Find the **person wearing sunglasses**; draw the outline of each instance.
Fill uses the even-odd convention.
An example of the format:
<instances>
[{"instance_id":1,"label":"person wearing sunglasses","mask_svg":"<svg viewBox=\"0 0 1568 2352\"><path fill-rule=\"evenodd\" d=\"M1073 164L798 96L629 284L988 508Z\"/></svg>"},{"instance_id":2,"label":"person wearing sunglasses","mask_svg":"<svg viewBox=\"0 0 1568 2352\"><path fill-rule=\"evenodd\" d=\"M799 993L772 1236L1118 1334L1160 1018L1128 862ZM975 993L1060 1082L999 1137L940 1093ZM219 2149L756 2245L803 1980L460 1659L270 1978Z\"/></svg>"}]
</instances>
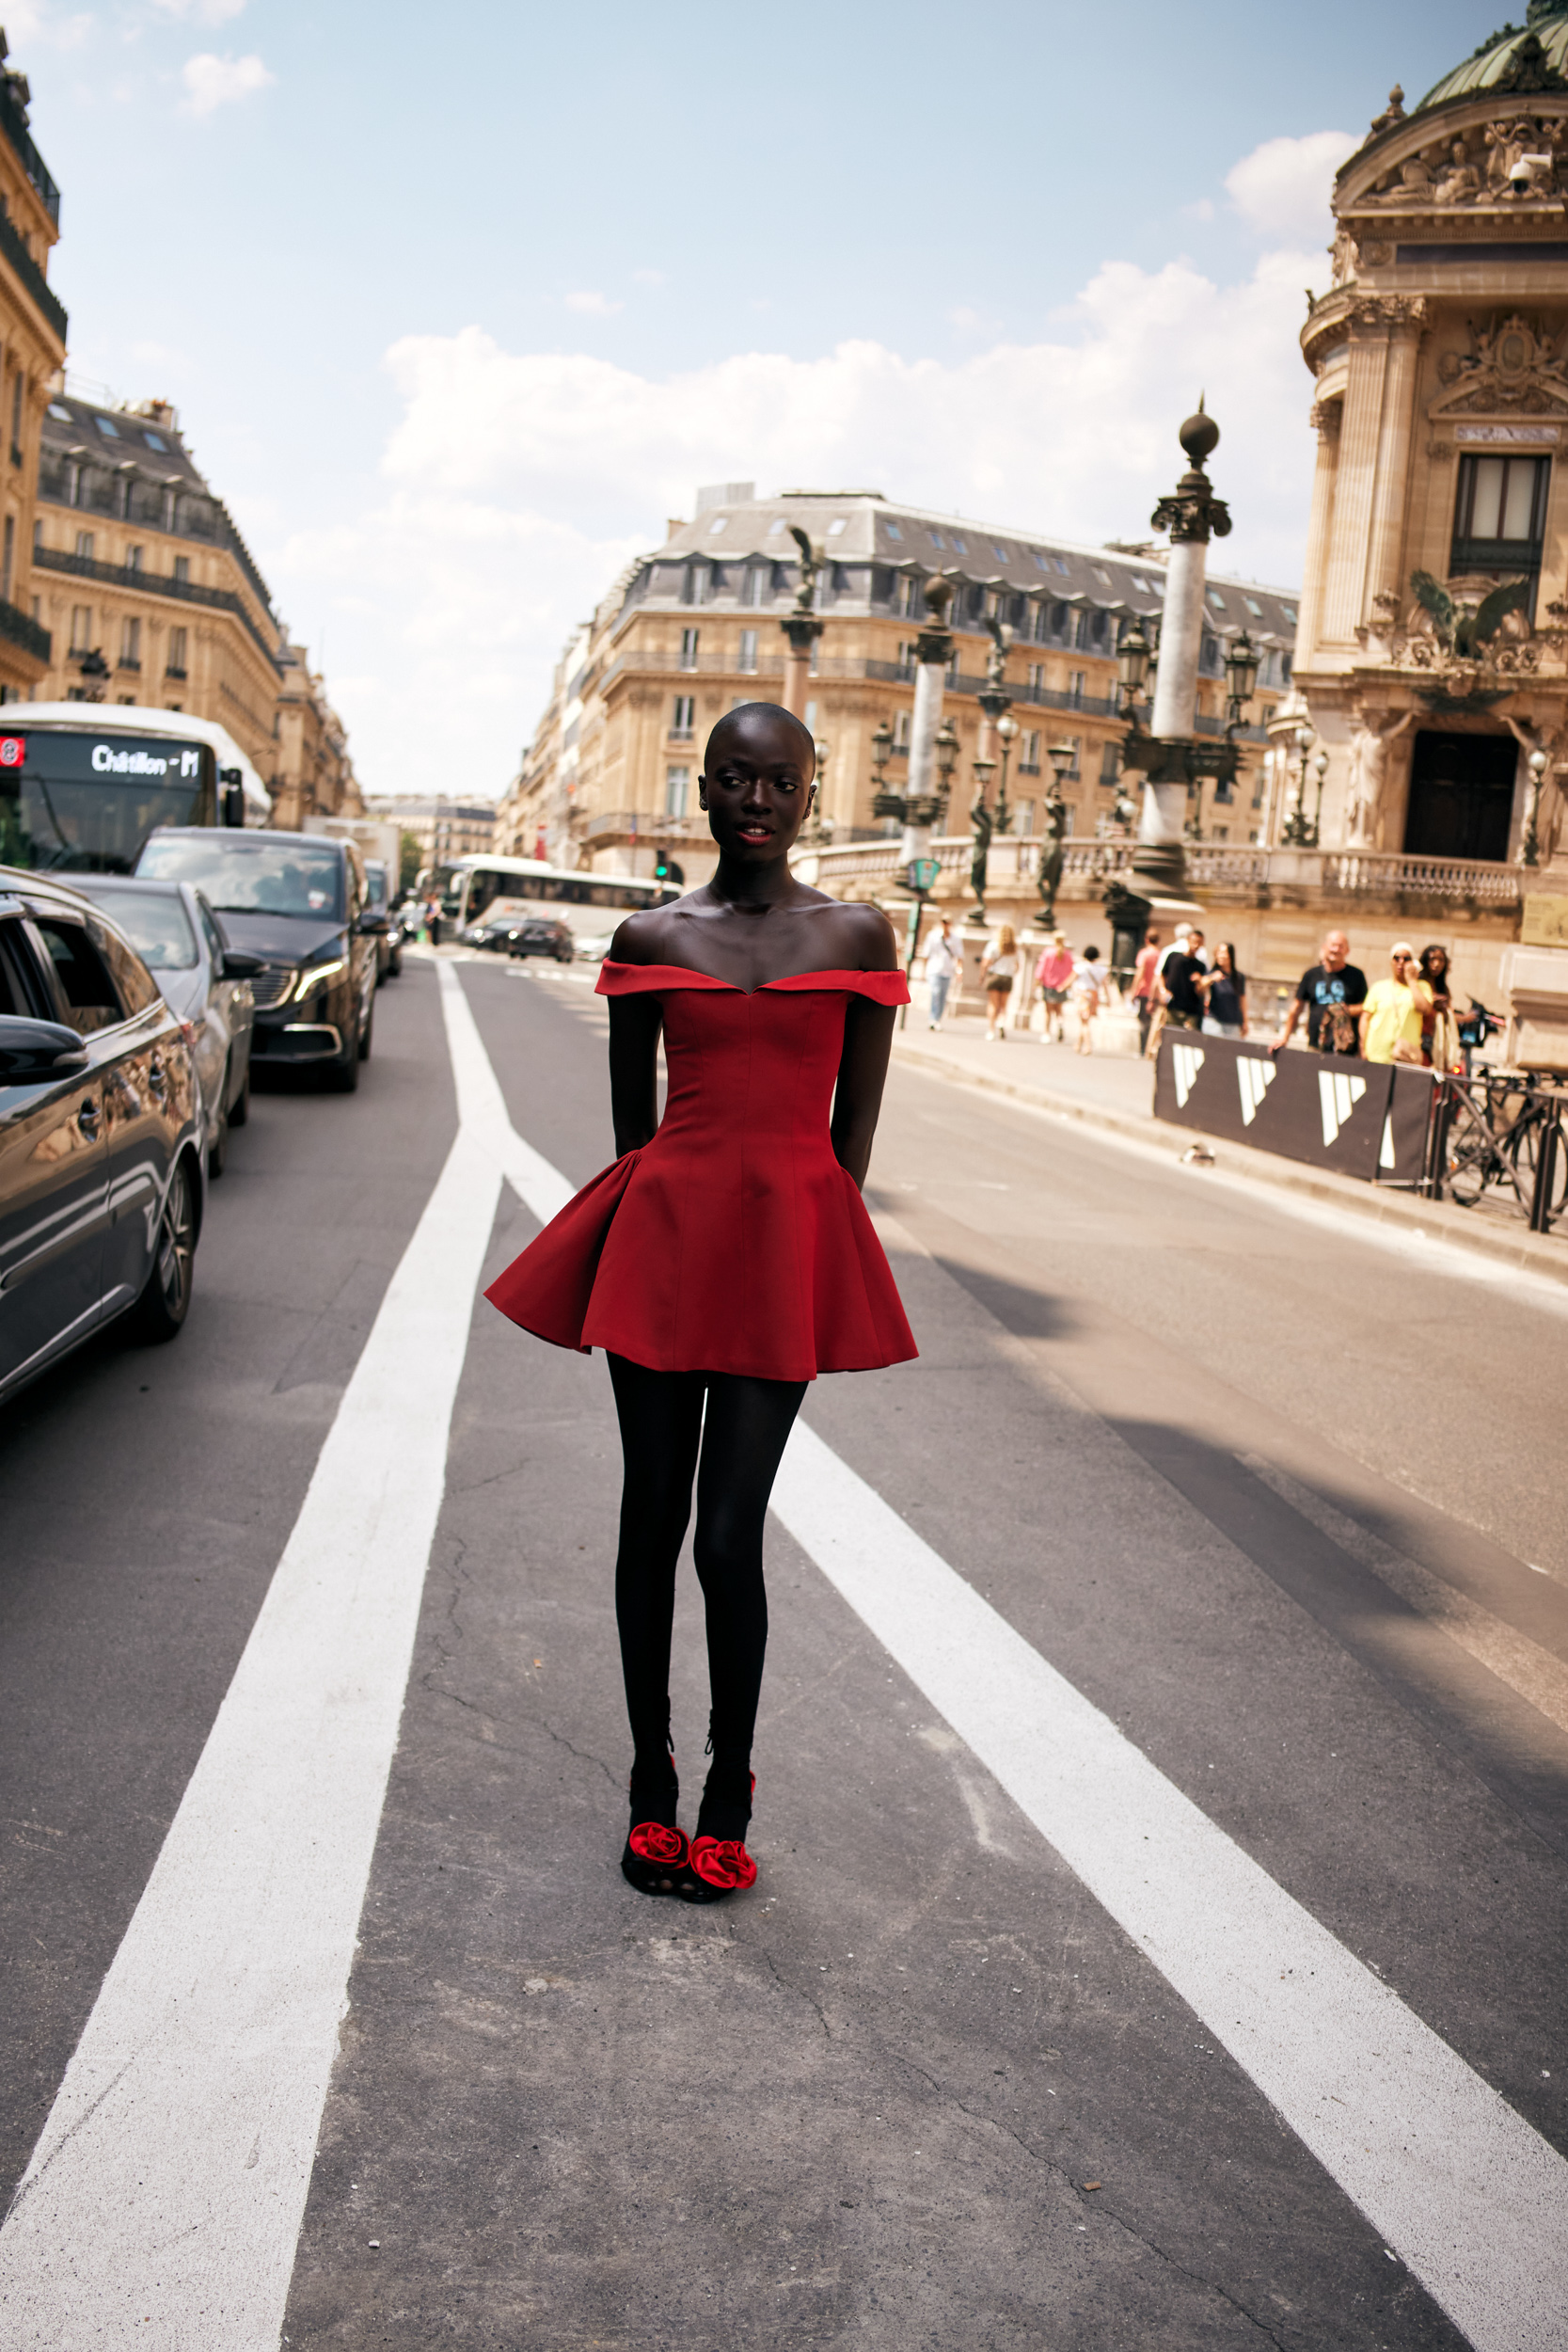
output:
<instances>
[{"instance_id":1,"label":"person wearing sunglasses","mask_svg":"<svg viewBox=\"0 0 1568 2352\"><path fill-rule=\"evenodd\" d=\"M1418 964L1415 951L1408 942L1396 942L1390 952L1390 977L1373 983L1359 1011L1361 1055L1370 1063L1421 1063L1422 1001L1416 990Z\"/></svg>"}]
</instances>

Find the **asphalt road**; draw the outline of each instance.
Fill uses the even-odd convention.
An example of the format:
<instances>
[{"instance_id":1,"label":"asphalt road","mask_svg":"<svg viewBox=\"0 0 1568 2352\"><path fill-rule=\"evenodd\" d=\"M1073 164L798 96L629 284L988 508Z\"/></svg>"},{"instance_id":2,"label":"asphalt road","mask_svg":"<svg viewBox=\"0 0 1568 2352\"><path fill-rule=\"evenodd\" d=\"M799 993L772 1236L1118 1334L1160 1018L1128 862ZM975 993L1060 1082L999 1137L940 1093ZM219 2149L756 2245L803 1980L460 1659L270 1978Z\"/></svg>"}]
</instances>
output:
<instances>
[{"instance_id":1,"label":"asphalt road","mask_svg":"<svg viewBox=\"0 0 1568 2352\"><path fill-rule=\"evenodd\" d=\"M205 2351L278 2341L256 2317L202 2319L180 2280L245 2266L236 2235L284 2226L282 2340L295 2346L1311 2347L1561 2343L1538 2312L1484 2285L1466 2302L1214 2016L1156 1936L1135 1931L1098 1867L1099 1834L1054 1842L896 1633L847 1599L804 1530L772 1528L752 1895L711 1910L640 1898L623 1883L626 1761L610 1585L619 1461L602 1362L529 1342L478 1300L459 1353L440 1508L297 2245L285 2224L230 2219L192 2256L137 2219L142 2130L174 2198L206 2194L202 2131L229 2059L208 2053L177 2128L112 2104L47 2137L159 1888L159 1851L189 1794L389 1285L459 1132L436 969L413 959L381 993L374 1056L354 1098L260 1092L213 1194L185 1332L155 1352L108 1338L26 1393L0 1426L0 2124L11 2183L44 2134L43 2187L21 2199L0 2245L0 2341ZM1567 2153L1568 1531L1558 1501L1564 1304L1520 1278L1426 1268L1382 1236L935 1079L895 1069L868 1186L923 1354L888 1374L823 1380L804 1418L871 1507L886 1503L1018 1638L1105 1719L1271 1901L1278 1897L1398 1996L1559 2193L1548 2152ZM455 967L506 1116L552 1170L578 1184L610 1156L602 1012L578 975ZM694 1801L706 1705L695 1579L683 1570L673 1726ZM439 1350L409 1343L395 1409L438 1416ZM97 2217L130 2230L139 2259L83 2285ZM480 1285L536 1230L503 1186ZM1425 2093L1392 2080L1395 2143ZM1338 2012L1301 2010L1330 2066ZM305 1931L288 1963L306 1976L331 1963ZM60 2190L59 2249L31 2217ZM141 2062L134 2008L116 2085Z\"/></svg>"}]
</instances>

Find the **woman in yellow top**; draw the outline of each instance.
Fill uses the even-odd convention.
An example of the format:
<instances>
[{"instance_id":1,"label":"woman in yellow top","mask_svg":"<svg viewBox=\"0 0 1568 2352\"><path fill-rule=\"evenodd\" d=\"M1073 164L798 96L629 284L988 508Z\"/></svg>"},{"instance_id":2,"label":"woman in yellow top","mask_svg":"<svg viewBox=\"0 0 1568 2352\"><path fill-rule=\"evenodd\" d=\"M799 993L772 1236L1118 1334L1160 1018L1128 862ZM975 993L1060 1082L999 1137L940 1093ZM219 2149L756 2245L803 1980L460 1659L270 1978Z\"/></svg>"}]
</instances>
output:
<instances>
[{"instance_id":1,"label":"woman in yellow top","mask_svg":"<svg viewBox=\"0 0 1568 2352\"><path fill-rule=\"evenodd\" d=\"M1391 977L1374 982L1359 1010L1361 1055L1369 1063L1421 1063L1421 1002L1416 991L1417 959L1412 946L1399 941L1390 951Z\"/></svg>"}]
</instances>

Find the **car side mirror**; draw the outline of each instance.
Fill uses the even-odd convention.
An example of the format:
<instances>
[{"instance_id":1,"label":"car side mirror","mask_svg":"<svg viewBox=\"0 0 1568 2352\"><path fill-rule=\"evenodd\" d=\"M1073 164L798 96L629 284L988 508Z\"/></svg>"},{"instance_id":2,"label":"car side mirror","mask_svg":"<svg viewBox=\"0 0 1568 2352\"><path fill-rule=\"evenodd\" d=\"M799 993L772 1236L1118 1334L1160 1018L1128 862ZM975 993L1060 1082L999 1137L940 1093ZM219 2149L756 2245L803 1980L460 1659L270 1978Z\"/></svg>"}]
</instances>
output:
<instances>
[{"instance_id":1,"label":"car side mirror","mask_svg":"<svg viewBox=\"0 0 1568 2352\"><path fill-rule=\"evenodd\" d=\"M247 952L230 948L223 953L221 977L227 980L242 980L253 978L266 969L265 959Z\"/></svg>"},{"instance_id":2,"label":"car side mirror","mask_svg":"<svg viewBox=\"0 0 1568 2352\"><path fill-rule=\"evenodd\" d=\"M87 1069L90 1061L78 1033L61 1024L16 1016L0 1016L0 1086L24 1084Z\"/></svg>"},{"instance_id":3,"label":"car side mirror","mask_svg":"<svg viewBox=\"0 0 1568 2352\"><path fill-rule=\"evenodd\" d=\"M385 914L373 910L365 910L357 919L356 930L362 934L384 934L389 927L388 918Z\"/></svg>"}]
</instances>

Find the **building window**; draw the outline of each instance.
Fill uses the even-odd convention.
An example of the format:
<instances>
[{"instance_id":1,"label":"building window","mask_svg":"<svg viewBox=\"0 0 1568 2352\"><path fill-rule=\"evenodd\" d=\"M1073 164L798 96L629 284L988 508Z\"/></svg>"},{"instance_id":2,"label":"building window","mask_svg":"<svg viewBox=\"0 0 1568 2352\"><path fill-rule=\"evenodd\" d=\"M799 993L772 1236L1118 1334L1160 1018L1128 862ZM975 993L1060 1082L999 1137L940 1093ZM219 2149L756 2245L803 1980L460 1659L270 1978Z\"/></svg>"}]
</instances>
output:
<instances>
[{"instance_id":1,"label":"building window","mask_svg":"<svg viewBox=\"0 0 1568 2352\"><path fill-rule=\"evenodd\" d=\"M178 556L174 559L173 569L173 577L176 583L188 584L190 580L190 561L188 557Z\"/></svg>"},{"instance_id":2,"label":"building window","mask_svg":"<svg viewBox=\"0 0 1568 2352\"><path fill-rule=\"evenodd\" d=\"M902 609L906 616L920 618L924 610L924 583L918 577L911 576L904 580L902 597Z\"/></svg>"},{"instance_id":3,"label":"building window","mask_svg":"<svg viewBox=\"0 0 1568 2352\"><path fill-rule=\"evenodd\" d=\"M135 545L129 548L127 558L127 567L134 572L141 572L144 567L145 548L141 545Z\"/></svg>"},{"instance_id":4,"label":"building window","mask_svg":"<svg viewBox=\"0 0 1568 2352\"><path fill-rule=\"evenodd\" d=\"M1036 805L1033 800L1024 799L1017 804L1015 830L1022 836L1028 837L1033 835L1035 824Z\"/></svg>"},{"instance_id":5,"label":"building window","mask_svg":"<svg viewBox=\"0 0 1568 2352\"><path fill-rule=\"evenodd\" d=\"M71 655L86 653L91 648L92 628L92 608L76 605L71 612L70 651Z\"/></svg>"},{"instance_id":6,"label":"building window","mask_svg":"<svg viewBox=\"0 0 1568 2352\"><path fill-rule=\"evenodd\" d=\"M1038 661L1027 663L1026 674L1026 682L1029 689L1036 691L1043 691L1045 687L1045 665Z\"/></svg>"},{"instance_id":7,"label":"building window","mask_svg":"<svg viewBox=\"0 0 1568 2352\"><path fill-rule=\"evenodd\" d=\"M22 415L24 384L22 370L19 366L13 379L10 428L11 459L13 464L21 463Z\"/></svg>"},{"instance_id":8,"label":"building window","mask_svg":"<svg viewBox=\"0 0 1568 2352\"><path fill-rule=\"evenodd\" d=\"M77 557L92 560L94 555L95 539L93 532L78 531L75 541L75 553Z\"/></svg>"},{"instance_id":9,"label":"building window","mask_svg":"<svg viewBox=\"0 0 1568 2352\"><path fill-rule=\"evenodd\" d=\"M1082 773L1081 759L1083 739L1077 737L1069 738L1072 749L1072 756L1071 763L1067 772L1069 778L1076 779L1080 778Z\"/></svg>"},{"instance_id":10,"label":"building window","mask_svg":"<svg viewBox=\"0 0 1568 2352\"><path fill-rule=\"evenodd\" d=\"M1535 574L1540 567L1550 460L1543 456L1480 456L1467 454L1461 457L1450 568L1456 573L1479 570Z\"/></svg>"},{"instance_id":11,"label":"building window","mask_svg":"<svg viewBox=\"0 0 1568 2352\"><path fill-rule=\"evenodd\" d=\"M43 523L36 519L33 528L33 549L35 556L45 544Z\"/></svg>"},{"instance_id":12,"label":"building window","mask_svg":"<svg viewBox=\"0 0 1568 2352\"><path fill-rule=\"evenodd\" d=\"M683 577L681 600L689 604L701 604L704 600L704 580L705 565L694 564L687 567Z\"/></svg>"},{"instance_id":13,"label":"building window","mask_svg":"<svg viewBox=\"0 0 1568 2352\"><path fill-rule=\"evenodd\" d=\"M169 629L166 675L183 678L187 674L187 629L183 627L176 627Z\"/></svg>"},{"instance_id":14,"label":"building window","mask_svg":"<svg viewBox=\"0 0 1568 2352\"><path fill-rule=\"evenodd\" d=\"M5 521L3 553L0 557L0 597L8 602L11 596L15 549L15 516L8 514Z\"/></svg>"},{"instance_id":15,"label":"building window","mask_svg":"<svg viewBox=\"0 0 1568 2352\"><path fill-rule=\"evenodd\" d=\"M1075 705L1081 704L1085 698L1085 674L1080 670L1069 673L1068 689L1071 702Z\"/></svg>"},{"instance_id":16,"label":"building window","mask_svg":"<svg viewBox=\"0 0 1568 2352\"><path fill-rule=\"evenodd\" d=\"M140 669L141 622L140 617L126 617L121 624L119 667Z\"/></svg>"},{"instance_id":17,"label":"building window","mask_svg":"<svg viewBox=\"0 0 1568 2352\"><path fill-rule=\"evenodd\" d=\"M1120 775L1121 760L1121 746L1113 739L1102 743L1100 781L1102 786L1110 786L1117 783Z\"/></svg>"},{"instance_id":18,"label":"building window","mask_svg":"<svg viewBox=\"0 0 1568 2352\"><path fill-rule=\"evenodd\" d=\"M1038 774L1040 768L1041 747L1041 730L1028 730L1022 735L1021 771Z\"/></svg>"},{"instance_id":19,"label":"building window","mask_svg":"<svg viewBox=\"0 0 1568 2352\"><path fill-rule=\"evenodd\" d=\"M738 668L744 674L755 674L757 667L758 631L754 628L743 628L739 634Z\"/></svg>"},{"instance_id":20,"label":"building window","mask_svg":"<svg viewBox=\"0 0 1568 2352\"><path fill-rule=\"evenodd\" d=\"M681 639L680 666L683 670L695 670L698 665L699 630L694 628L683 628Z\"/></svg>"},{"instance_id":21,"label":"building window","mask_svg":"<svg viewBox=\"0 0 1568 2352\"><path fill-rule=\"evenodd\" d=\"M743 584L742 600L749 607L759 607L765 602L768 584L768 569L760 565L752 565L748 568Z\"/></svg>"},{"instance_id":22,"label":"building window","mask_svg":"<svg viewBox=\"0 0 1568 2352\"><path fill-rule=\"evenodd\" d=\"M666 768L665 786L665 815L682 818L687 815L690 771L687 766L671 766Z\"/></svg>"},{"instance_id":23,"label":"building window","mask_svg":"<svg viewBox=\"0 0 1568 2352\"><path fill-rule=\"evenodd\" d=\"M907 752L909 748L911 721L911 714L906 710L901 710L895 716L894 729L894 750Z\"/></svg>"},{"instance_id":24,"label":"building window","mask_svg":"<svg viewBox=\"0 0 1568 2352\"><path fill-rule=\"evenodd\" d=\"M677 695L673 700L673 709L671 732L673 737L684 739L690 739L694 734L695 703L693 695Z\"/></svg>"}]
</instances>

